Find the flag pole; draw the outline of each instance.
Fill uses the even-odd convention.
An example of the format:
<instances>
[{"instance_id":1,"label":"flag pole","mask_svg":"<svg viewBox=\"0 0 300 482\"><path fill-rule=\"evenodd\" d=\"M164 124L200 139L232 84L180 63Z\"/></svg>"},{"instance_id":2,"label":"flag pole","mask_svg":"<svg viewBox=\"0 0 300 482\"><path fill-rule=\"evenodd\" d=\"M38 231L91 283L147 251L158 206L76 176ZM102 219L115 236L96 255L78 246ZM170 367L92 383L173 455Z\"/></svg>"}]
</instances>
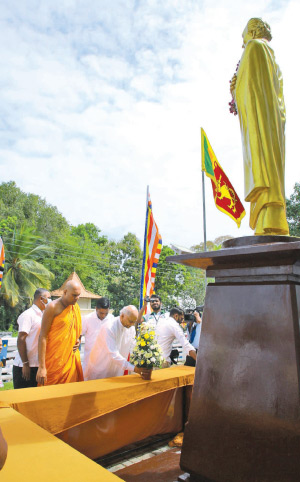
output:
<instances>
[{"instance_id":1,"label":"flag pole","mask_svg":"<svg viewBox=\"0 0 300 482\"><path fill-rule=\"evenodd\" d=\"M205 197L205 178L204 171L202 171L202 189L203 207L203 225L204 243L204 251L207 251L206 232L206 216ZM205 272L205 290L206 292L207 283L207 279L206 270Z\"/></svg>"},{"instance_id":2,"label":"flag pole","mask_svg":"<svg viewBox=\"0 0 300 482\"><path fill-rule=\"evenodd\" d=\"M144 241L143 260L141 277L140 290L140 310L143 305L143 286L145 271L146 252L147 232L148 209L149 189L149 185L147 185L146 196L146 215L145 226Z\"/></svg>"},{"instance_id":3,"label":"flag pole","mask_svg":"<svg viewBox=\"0 0 300 482\"><path fill-rule=\"evenodd\" d=\"M203 207L203 224L204 242L204 251L208 250L207 249L206 240L206 217L205 198L205 180L204 171L202 171L202 189Z\"/></svg>"},{"instance_id":4,"label":"flag pole","mask_svg":"<svg viewBox=\"0 0 300 482\"><path fill-rule=\"evenodd\" d=\"M202 160L201 158L202 172L202 191L203 211L203 226L204 246L204 251L207 251L206 226L206 217L205 196L205 176L203 167L204 165L204 154L203 137L202 133L204 132L202 128L201 129L201 154ZM206 292L207 283L207 279L206 270L205 272L205 290Z\"/></svg>"}]
</instances>

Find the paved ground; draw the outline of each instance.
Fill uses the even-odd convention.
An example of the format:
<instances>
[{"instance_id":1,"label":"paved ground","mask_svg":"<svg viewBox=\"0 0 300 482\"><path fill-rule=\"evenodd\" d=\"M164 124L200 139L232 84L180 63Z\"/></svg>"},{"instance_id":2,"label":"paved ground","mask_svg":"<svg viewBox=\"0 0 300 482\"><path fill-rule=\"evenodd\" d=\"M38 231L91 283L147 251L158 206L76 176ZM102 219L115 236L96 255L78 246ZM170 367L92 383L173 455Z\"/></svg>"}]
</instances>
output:
<instances>
[{"instance_id":1,"label":"paved ground","mask_svg":"<svg viewBox=\"0 0 300 482\"><path fill-rule=\"evenodd\" d=\"M152 452L123 462L109 469L126 482L177 482L178 476L184 473L180 468L179 464L181 451L179 448L171 448L166 446Z\"/></svg>"}]
</instances>

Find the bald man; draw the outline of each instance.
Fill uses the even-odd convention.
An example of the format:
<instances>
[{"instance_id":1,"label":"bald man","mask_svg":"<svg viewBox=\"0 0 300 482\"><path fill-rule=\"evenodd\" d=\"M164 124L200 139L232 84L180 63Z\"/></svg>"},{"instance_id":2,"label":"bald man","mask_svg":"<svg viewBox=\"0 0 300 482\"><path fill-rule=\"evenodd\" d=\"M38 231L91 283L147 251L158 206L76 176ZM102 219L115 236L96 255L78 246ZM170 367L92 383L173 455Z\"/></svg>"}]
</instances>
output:
<instances>
[{"instance_id":1,"label":"bald man","mask_svg":"<svg viewBox=\"0 0 300 482\"><path fill-rule=\"evenodd\" d=\"M83 376L78 347L82 329L80 309L77 303L81 292L81 286L76 281L68 281L62 296L48 305L45 310L42 321L38 347L39 355L39 366L37 374L37 381L39 385L48 385L61 384L80 381L83 381Z\"/></svg>"},{"instance_id":2,"label":"bald man","mask_svg":"<svg viewBox=\"0 0 300 482\"><path fill-rule=\"evenodd\" d=\"M124 374L125 371L137 373L144 377L142 369L134 366L128 360L128 356L135 343L135 323L138 317L138 310L132 304L123 308L120 313L120 316L108 321L101 327L94 345L91 351L85 375L85 380L99 379L125 375Z\"/></svg>"}]
</instances>

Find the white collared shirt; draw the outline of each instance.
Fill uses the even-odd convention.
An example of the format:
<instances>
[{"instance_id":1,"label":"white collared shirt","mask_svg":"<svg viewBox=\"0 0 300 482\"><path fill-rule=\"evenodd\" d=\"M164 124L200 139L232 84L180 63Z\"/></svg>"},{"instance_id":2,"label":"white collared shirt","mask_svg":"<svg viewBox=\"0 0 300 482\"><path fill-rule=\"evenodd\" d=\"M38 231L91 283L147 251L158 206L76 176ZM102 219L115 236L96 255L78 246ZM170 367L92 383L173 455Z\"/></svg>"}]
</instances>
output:
<instances>
[{"instance_id":1,"label":"white collared shirt","mask_svg":"<svg viewBox=\"0 0 300 482\"><path fill-rule=\"evenodd\" d=\"M167 362L171 363L170 355L172 348L172 344L175 339L177 339L184 351L186 355L191 351L195 351L195 349L188 341L185 337L184 333L182 329L173 317L169 317L160 319L156 327L156 335L157 341L161 348L163 353L163 356Z\"/></svg>"},{"instance_id":2,"label":"white collared shirt","mask_svg":"<svg viewBox=\"0 0 300 482\"><path fill-rule=\"evenodd\" d=\"M84 353L83 364L83 371L84 375L87 368L90 355L90 353L96 341L98 333L99 333L101 326L109 320L114 318L113 314L108 313L108 314L102 321L98 318L96 310L90 314L83 317L82 320L82 333L85 337Z\"/></svg>"},{"instance_id":3,"label":"white collared shirt","mask_svg":"<svg viewBox=\"0 0 300 482\"><path fill-rule=\"evenodd\" d=\"M107 321L101 327L96 340L90 354L89 360L85 374L85 380L89 380L106 378L118 376L122 376L125 370L134 371L134 366L126 360L135 343L135 327L125 328L122 324L119 317Z\"/></svg>"},{"instance_id":4,"label":"white collared shirt","mask_svg":"<svg viewBox=\"0 0 300 482\"><path fill-rule=\"evenodd\" d=\"M37 305L33 304L30 308L23 312L18 318L17 322L19 326L19 333L22 332L28 333L25 341L26 343L27 355L30 367L38 367L38 341L40 332L43 313L38 307ZM17 366L22 367L23 365L19 352L18 352L16 356L14 361L14 365Z\"/></svg>"},{"instance_id":5,"label":"white collared shirt","mask_svg":"<svg viewBox=\"0 0 300 482\"><path fill-rule=\"evenodd\" d=\"M158 313L152 312L143 316L142 323L145 327L146 325L149 330L153 330L156 331L157 323L158 325L159 320L163 320L170 317L168 312L163 312L159 311Z\"/></svg>"}]
</instances>

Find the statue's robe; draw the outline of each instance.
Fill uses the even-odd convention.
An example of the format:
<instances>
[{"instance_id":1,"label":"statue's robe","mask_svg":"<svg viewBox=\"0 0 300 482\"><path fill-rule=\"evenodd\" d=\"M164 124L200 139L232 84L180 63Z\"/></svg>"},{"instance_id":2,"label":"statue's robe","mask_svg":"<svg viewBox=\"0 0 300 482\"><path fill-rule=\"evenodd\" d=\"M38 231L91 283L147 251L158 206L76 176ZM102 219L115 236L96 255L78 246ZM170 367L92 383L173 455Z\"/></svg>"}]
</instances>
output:
<instances>
[{"instance_id":1,"label":"statue's robe","mask_svg":"<svg viewBox=\"0 0 300 482\"><path fill-rule=\"evenodd\" d=\"M73 347L81 334L82 329L80 307L76 304L69 306L54 318L49 332L47 338L46 355L45 360L47 372L47 379L45 385L63 384L72 382L83 381L83 375L80 358L80 353L78 348L74 354Z\"/></svg>"},{"instance_id":2,"label":"statue's robe","mask_svg":"<svg viewBox=\"0 0 300 482\"><path fill-rule=\"evenodd\" d=\"M269 47L267 40L261 39L254 39L247 42L237 73L236 89L234 94L240 122L243 149L245 188L245 201L250 202L250 227L255 230L256 235L278 234L283 235L290 234L286 218L285 207L284 173L285 165L285 111L282 76L279 68L275 61L274 51Z\"/></svg>"}]
</instances>

